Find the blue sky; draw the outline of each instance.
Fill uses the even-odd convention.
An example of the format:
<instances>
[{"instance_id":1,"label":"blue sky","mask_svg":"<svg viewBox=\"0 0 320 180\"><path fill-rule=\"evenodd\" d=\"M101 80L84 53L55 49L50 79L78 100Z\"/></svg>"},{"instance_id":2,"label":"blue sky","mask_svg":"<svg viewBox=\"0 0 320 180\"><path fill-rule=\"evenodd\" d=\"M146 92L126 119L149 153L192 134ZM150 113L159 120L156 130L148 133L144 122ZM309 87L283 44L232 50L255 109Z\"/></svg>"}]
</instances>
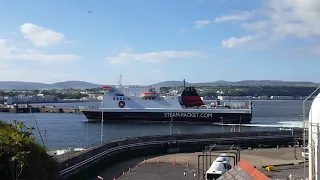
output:
<instances>
[{"instance_id":1,"label":"blue sky","mask_svg":"<svg viewBox=\"0 0 320 180\"><path fill-rule=\"evenodd\" d=\"M237 81L242 80L270 80L310 81L319 82L320 48L319 38L320 34L320 1L314 0L181 0L59 0L52 1L46 0L21 1L14 0L0 0L0 80L14 80L51 83L69 80L81 80L104 84L116 83L116 77L123 73L123 84L150 84L166 80L181 80L185 78L188 82L207 82L219 80Z\"/></svg>"}]
</instances>

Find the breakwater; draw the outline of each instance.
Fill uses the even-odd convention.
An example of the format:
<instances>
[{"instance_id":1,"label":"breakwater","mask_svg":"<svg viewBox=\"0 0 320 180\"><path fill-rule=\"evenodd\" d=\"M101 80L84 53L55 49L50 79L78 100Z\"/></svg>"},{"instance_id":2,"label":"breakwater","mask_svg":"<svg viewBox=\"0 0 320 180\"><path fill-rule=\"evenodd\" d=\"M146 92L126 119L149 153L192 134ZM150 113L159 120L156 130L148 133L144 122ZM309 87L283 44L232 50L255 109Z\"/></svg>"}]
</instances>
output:
<instances>
[{"instance_id":1,"label":"breakwater","mask_svg":"<svg viewBox=\"0 0 320 180\"><path fill-rule=\"evenodd\" d=\"M81 110L78 108L65 108L47 107L24 107L26 108L22 107L24 108L0 108L0 112L18 113L30 113L30 110L33 113L81 113Z\"/></svg>"},{"instance_id":2,"label":"breakwater","mask_svg":"<svg viewBox=\"0 0 320 180\"><path fill-rule=\"evenodd\" d=\"M295 141L295 138L299 138L302 137L302 130L294 131L294 135L287 131L276 131L270 132L266 131L254 132L213 133L207 134L191 134L164 136L149 136L123 139L121 140L108 142L102 145L97 146L81 152L66 154L56 157L60 165L60 173L61 179L85 179L97 173L98 171L107 167L135 157L157 154L184 152L191 152L202 151L206 146L214 144L221 145L238 145L243 148L252 147L276 147L279 145L287 145Z\"/></svg>"}]
</instances>

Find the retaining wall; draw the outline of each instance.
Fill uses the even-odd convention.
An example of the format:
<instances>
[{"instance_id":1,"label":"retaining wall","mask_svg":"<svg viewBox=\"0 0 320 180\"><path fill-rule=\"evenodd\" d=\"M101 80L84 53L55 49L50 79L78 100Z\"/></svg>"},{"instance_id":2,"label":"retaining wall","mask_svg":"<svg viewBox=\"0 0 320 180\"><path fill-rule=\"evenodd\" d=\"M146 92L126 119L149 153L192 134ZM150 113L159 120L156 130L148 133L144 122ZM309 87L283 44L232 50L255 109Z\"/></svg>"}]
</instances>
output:
<instances>
[{"instance_id":1,"label":"retaining wall","mask_svg":"<svg viewBox=\"0 0 320 180\"><path fill-rule=\"evenodd\" d=\"M191 152L202 151L207 146L211 144L226 145L240 145L243 147L256 147L260 145L266 145L271 147L275 147L280 144L292 142L293 138L290 131L275 131L271 132L267 131L258 131L256 132L234 132L203 134L192 134L165 136L149 136L125 139L109 142L90 149L84 152L80 152L77 154L72 155L63 159L59 159L60 170L63 170L86 160L98 154L110 149L138 143L153 142L161 142L156 145L142 146L138 148L134 147L124 148L108 154L100 158L96 162L89 163L66 176L62 177L64 179L74 179L75 175L80 180L82 176L78 176L78 171L89 173L99 172L100 167L106 168L106 166L126 160L130 159L132 157L138 157L141 155L148 155L160 153L166 153L169 148L175 149L175 152ZM302 131L294 131L294 137L301 137ZM254 138L254 137L264 136L259 138Z\"/></svg>"}]
</instances>

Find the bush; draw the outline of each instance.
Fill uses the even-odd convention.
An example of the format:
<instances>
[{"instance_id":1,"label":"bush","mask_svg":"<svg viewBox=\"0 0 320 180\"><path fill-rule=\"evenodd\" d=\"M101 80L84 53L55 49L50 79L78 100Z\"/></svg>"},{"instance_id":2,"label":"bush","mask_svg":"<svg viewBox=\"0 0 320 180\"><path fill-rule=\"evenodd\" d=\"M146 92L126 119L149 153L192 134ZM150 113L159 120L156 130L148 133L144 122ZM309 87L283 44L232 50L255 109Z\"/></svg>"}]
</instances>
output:
<instances>
[{"instance_id":1,"label":"bush","mask_svg":"<svg viewBox=\"0 0 320 180\"><path fill-rule=\"evenodd\" d=\"M32 132L33 128L28 128L21 122L14 121L10 124L0 121L0 175L1 179L17 179L29 179L40 180L45 179L50 180L54 180L59 178L59 170L58 163L46 153L46 148L37 144L32 136Z\"/></svg>"}]
</instances>

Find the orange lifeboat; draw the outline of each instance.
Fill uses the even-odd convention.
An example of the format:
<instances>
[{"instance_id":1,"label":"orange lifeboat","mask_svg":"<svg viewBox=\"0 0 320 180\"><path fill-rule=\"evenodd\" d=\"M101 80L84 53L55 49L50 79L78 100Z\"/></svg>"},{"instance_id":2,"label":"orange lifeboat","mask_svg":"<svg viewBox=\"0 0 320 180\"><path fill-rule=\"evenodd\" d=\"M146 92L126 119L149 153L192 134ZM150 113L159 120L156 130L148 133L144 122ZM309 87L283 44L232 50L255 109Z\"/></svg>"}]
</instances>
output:
<instances>
[{"instance_id":1,"label":"orange lifeboat","mask_svg":"<svg viewBox=\"0 0 320 180\"><path fill-rule=\"evenodd\" d=\"M143 92L143 95L141 96L148 97L152 97L156 96L157 92L147 91L149 92Z\"/></svg>"}]
</instances>

